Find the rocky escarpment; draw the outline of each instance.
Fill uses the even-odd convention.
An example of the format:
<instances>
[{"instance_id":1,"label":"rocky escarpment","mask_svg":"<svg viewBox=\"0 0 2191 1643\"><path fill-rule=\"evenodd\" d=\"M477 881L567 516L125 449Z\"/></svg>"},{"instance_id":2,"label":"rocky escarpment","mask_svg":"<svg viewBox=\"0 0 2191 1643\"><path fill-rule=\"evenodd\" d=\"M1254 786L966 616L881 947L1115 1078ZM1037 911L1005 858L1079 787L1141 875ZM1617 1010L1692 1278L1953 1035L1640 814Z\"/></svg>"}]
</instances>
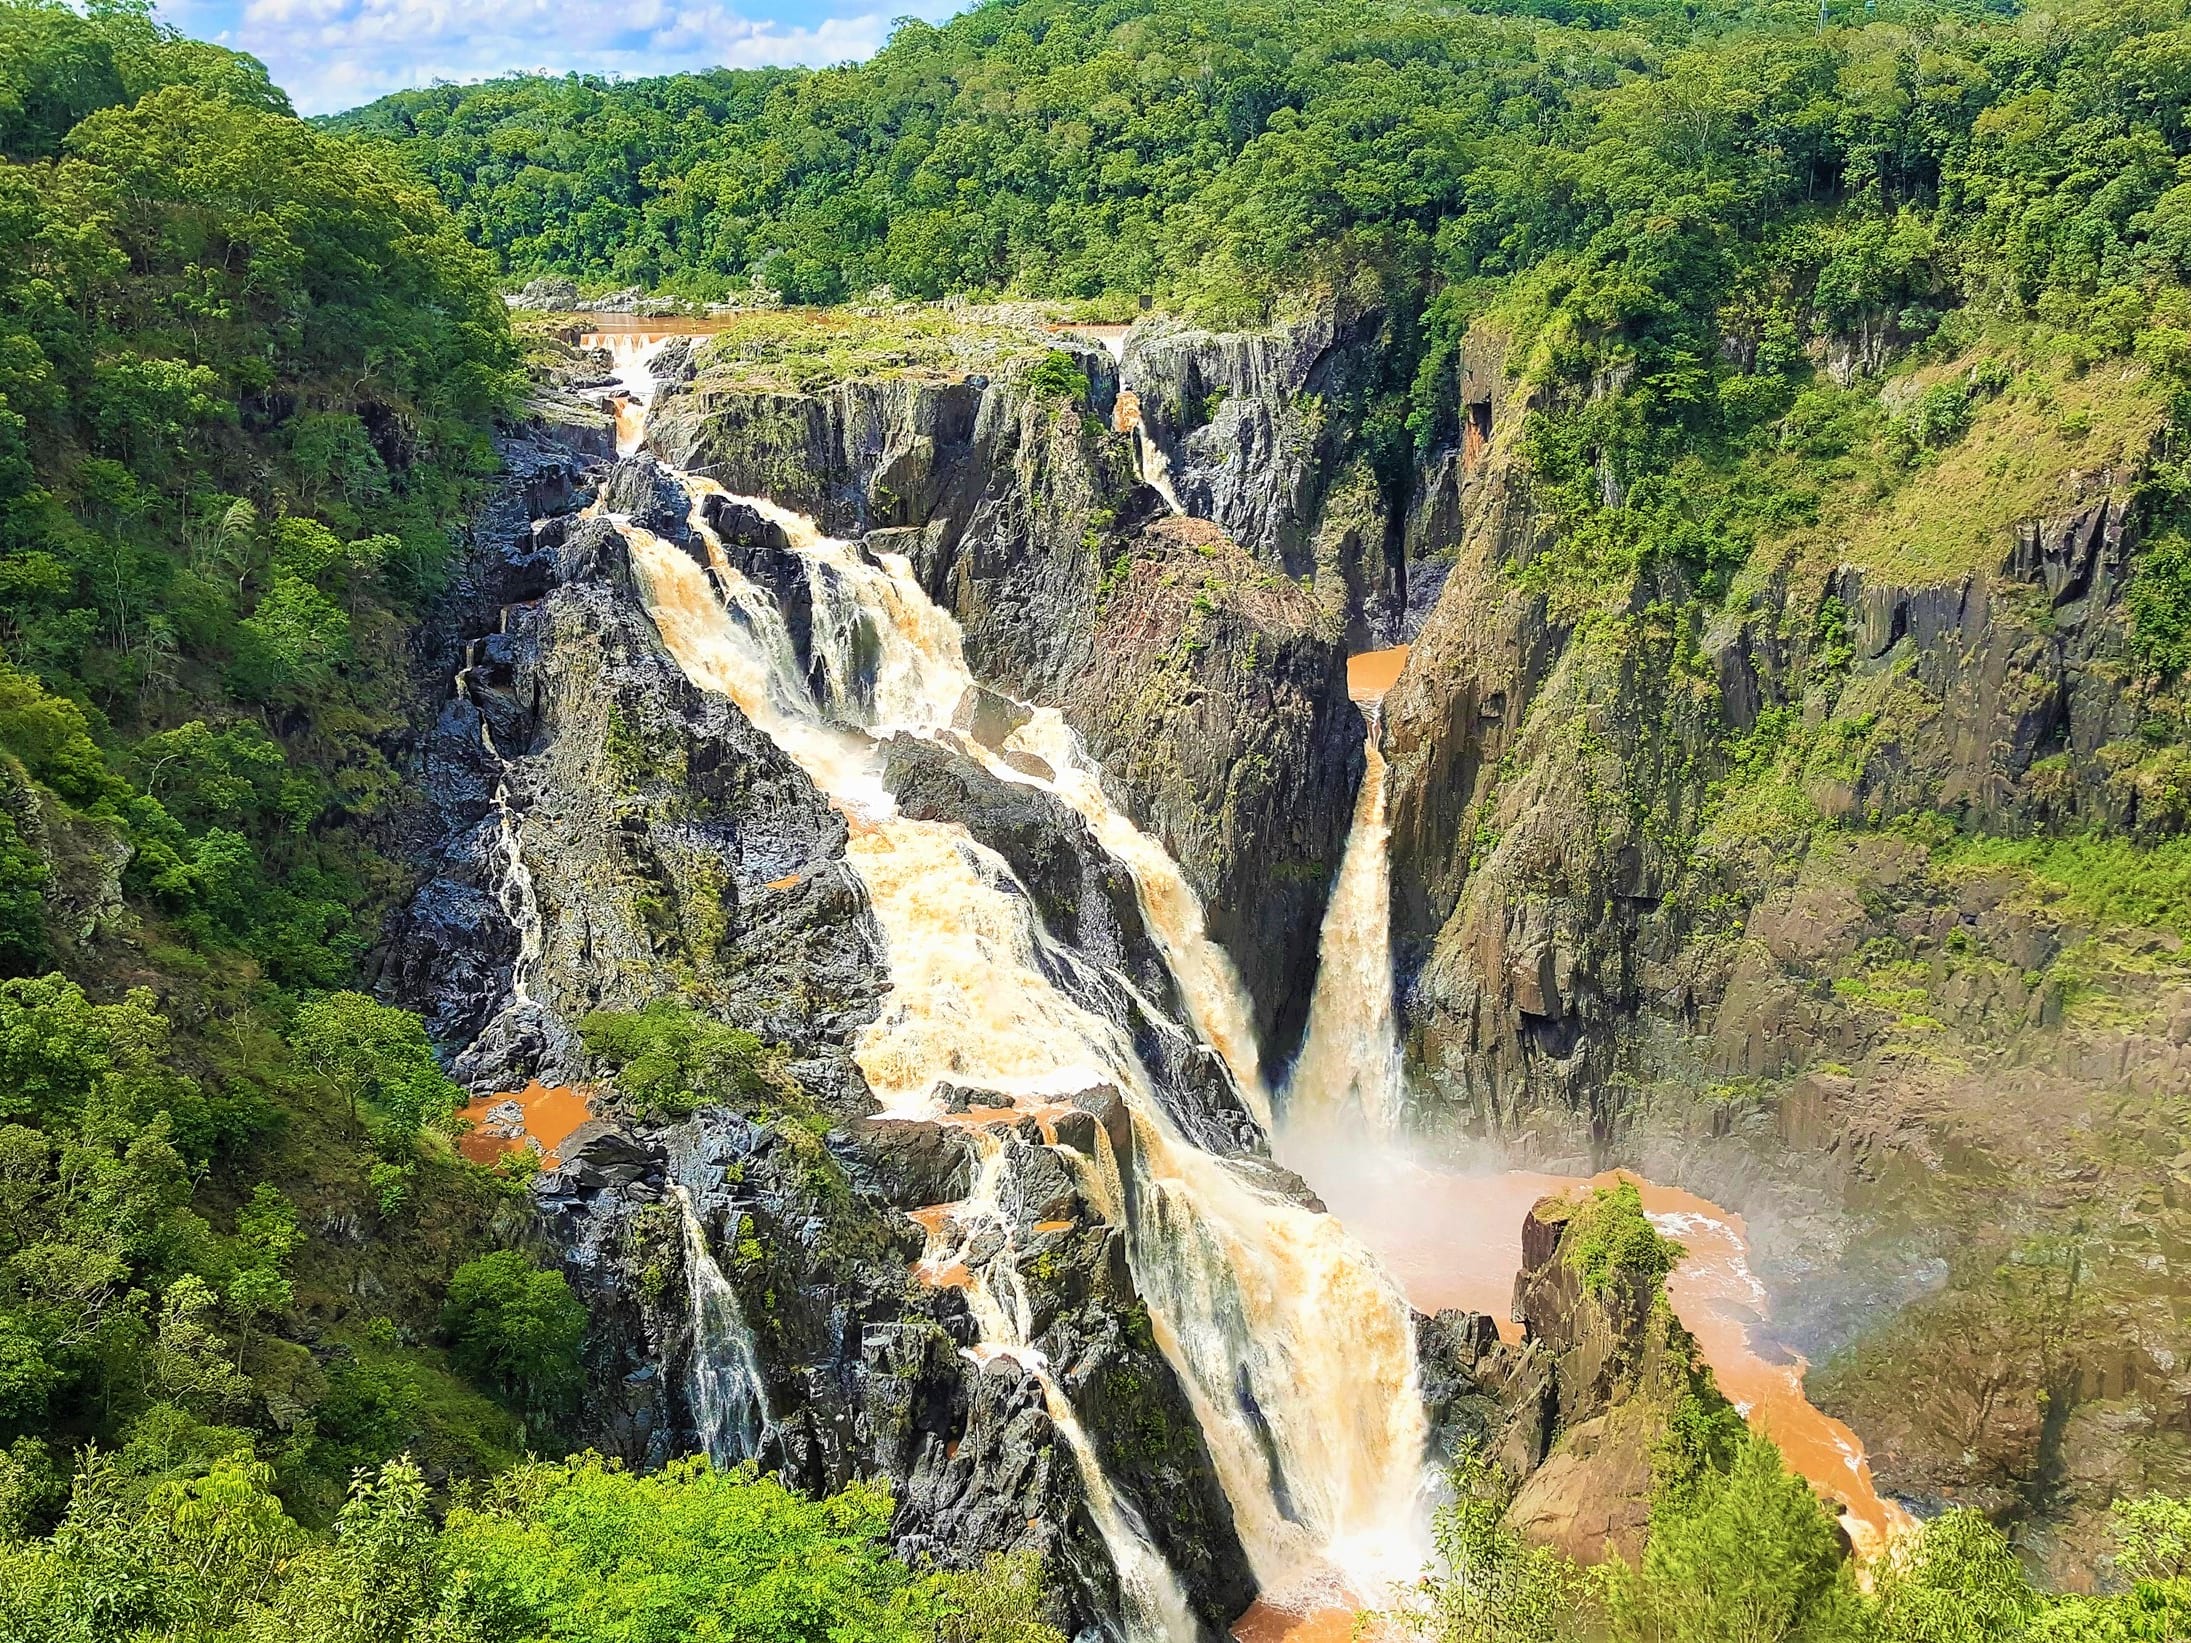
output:
<instances>
[{"instance_id":1,"label":"rocky escarpment","mask_svg":"<svg viewBox=\"0 0 2191 1643\"><path fill-rule=\"evenodd\" d=\"M1323 905L1338 861L1359 766L1359 719L1346 699L1342 662L1352 593L1334 571L1305 595L1211 529L1175 535L1156 494L1138 480L1132 442L1106 424L1117 382L1108 354L1084 347L1073 353L1087 385L1078 396L1033 377L1037 354L949 381L879 374L804 394L743 384L737 361L717 359L649 419L652 444L735 491L752 489L813 512L825 529L863 537L870 551L905 553L931 596L958 618L975 675L1021 698L1059 706L1088 742L1121 805L1181 863L1248 986L1273 1060L1289 1055L1304 1017ZM1344 355L1327 336L1320 354Z\"/></svg>"},{"instance_id":2,"label":"rocky escarpment","mask_svg":"<svg viewBox=\"0 0 2191 1643\"><path fill-rule=\"evenodd\" d=\"M1242 969L1255 1005L1258 1034L1273 1065L1287 1058L1301 1035L1314 976L1316 935L1362 771L1362 719L1346 697L1343 655L1312 596L1253 560L1220 531L1200 520L1164 518L1118 548L1097 617L1093 655L1066 711L1111 783L1135 798L1134 812L1207 894L1205 923Z\"/></svg>"},{"instance_id":3,"label":"rocky escarpment","mask_svg":"<svg viewBox=\"0 0 2191 1643\"><path fill-rule=\"evenodd\" d=\"M1525 1217L1510 1317L1521 1326L1519 1341L1506 1341L1487 1315L1452 1311L1417 1319L1418 1352L1434 1451L1451 1460L1470 1453L1491 1465L1510 1496L1506 1519L1526 1537L1588 1564L1641 1554L1669 1421L1685 1399L1704 1411L1726 1409L1694 1342L1674 1317L1653 1274L1614 1268L1587 1282L1573 1259L1570 1233L1581 1199L1541 1199Z\"/></svg>"},{"instance_id":4,"label":"rocky escarpment","mask_svg":"<svg viewBox=\"0 0 2191 1643\"><path fill-rule=\"evenodd\" d=\"M1219 334L1167 319L1136 325L1125 340L1123 374L1136 393L1138 419L1167 465L1173 489L1188 515L1214 522L1257 559L1294 579L1308 578L1357 649L1395 642L1409 630L1410 571L1398 520L1363 443L1366 410L1389 368L1385 315L1341 302L1267 331Z\"/></svg>"},{"instance_id":5,"label":"rocky escarpment","mask_svg":"<svg viewBox=\"0 0 2191 1643\"><path fill-rule=\"evenodd\" d=\"M1520 399L1481 336L1462 365L1463 407L1483 406L1483 433L1428 466L1409 530L1455 565L1386 709L1402 1015L1421 1128L1488 1128L1522 1156L1591 1167L1627 1162L1744 1211L1783 1339L1816 1362L1819 1397L1867 1437L1883 1486L1931 1503L1969 1502L2033 1524L2034 1544L2066 1570L2089 1565L2098 1510L2117 1488L2177 1487L2191 1452L2179 1428L2182 1296L2158 1254L2180 1236L2164 1092L2188 1072L2178 1026L2191 1000L2167 909L2114 895L2168 868L2136 852L2182 827L2175 705L2131 653L2124 597L2140 559L2141 445L2152 425L2129 382L2115 456L2067 446L2026 512L1928 519L1924 473L1855 538L1762 551L1714 613L1674 569L1647 570L1584 599L1560 575L1561 536L1517 451ZM2007 464L1989 440L2025 439L2004 409L1997 437L1980 416L1968 465ZM2048 838L2098 827L2112 840Z\"/></svg>"},{"instance_id":6,"label":"rocky escarpment","mask_svg":"<svg viewBox=\"0 0 2191 1643\"><path fill-rule=\"evenodd\" d=\"M591 496L676 544L692 545L684 497L644 458L606 469L548 438L511 444L511 484L479 521L472 556L421 667L447 664L457 681L414 750L422 888L388 934L380 988L428 1015L459 1076L485 1090L598 1075L576 1030L595 1009L635 1011L660 998L752 1034L764 1048L748 1072L710 1087L698 1112L645 1106L596 1083L596 1114L534 1185L531 1243L568 1273L589 1308L587 1435L637 1465L705 1447L725 1459L751 1454L801 1487L832 1490L863 1476L893 1480L900 1549L958 1564L1026 1546L1043 1558L1064 1619L1081 1628L1119 1610L1115 1576L1082 1464L1028 1363L987 1349L954 1266L1025 1299L1032 1349L1076 1414L1117 1498L1142 1514L1212 1628L1248 1602L1247 1568L1190 1406L1151 1335L1126 1262L1119 1206L1096 1161L1131 1167L1132 1132L1115 1092L1098 1091L1041 1130L1002 1111L947 1124L879 1120L853 1052L890 980L840 816L801 771L727 699L691 684L655 632L620 529L577 508ZM911 812L973 827L1037 890L1062 972L1127 974L1148 1002L1091 993L1082 1002L1125 1020L1184 1127L1231 1148L1254 1136L1222 1069L1166 1012L1178 1010L1123 868L1049 795L1007 786L946 744L907 742L889 753L890 780ZM957 1260L916 1272L945 1213L971 1218ZM984 1147L1003 1155L993 1203L963 1209ZM723 1414L721 1388L745 1380L758 1405L752 1428Z\"/></svg>"}]
</instances>

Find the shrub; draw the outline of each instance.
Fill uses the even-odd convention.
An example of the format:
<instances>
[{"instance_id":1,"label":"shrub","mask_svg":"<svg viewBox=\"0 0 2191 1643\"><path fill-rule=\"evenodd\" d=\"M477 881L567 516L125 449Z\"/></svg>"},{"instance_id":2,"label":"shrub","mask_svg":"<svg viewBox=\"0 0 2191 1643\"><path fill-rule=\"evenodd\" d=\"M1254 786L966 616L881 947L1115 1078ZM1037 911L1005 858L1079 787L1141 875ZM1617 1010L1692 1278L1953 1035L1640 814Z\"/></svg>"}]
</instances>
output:
<instances>
[{"instance_id":1,"label":"shrub","mask_svg":"<svg viewBox=\"0 0 2191 1643\"><path fill-rule=\"evenodd\" d=\"M580 1380L578 1353L587 1323L586 1313L561 1274L542 1270L523 1254L505 1249L461 1265L449 1285L440 1323L451 1342L452 1357L462 1371L498 1388L525 1409L551 1415L562 1408Z\"/></svg>"},{"instance_id":2,"label":"shrub","mask_svg":"<svg viewBox=\"0 0 2191 1643\"><path fill-rule=\"evenodd\" d=\"M1077 407L1084 407L1088 404L1089 386L1087 378L1077 359L1066 350L1054 349L1046 353L1028 375L1029 385L1037 396L1063 398Z\"/></svg>"},{"instance_id":3,"label":"shrub","mask_svg":"<svg viewBox=\"0 0 2191 1643\"><path fill-rule=\"evenodd\" d=\"M1619 1280L1632 1280L1647 1291L1655 1291L1686 1252L1680 1244L1659 1234L1643 1211L1639 1189L1633 1181L1622 1179L1608 1186L1596 1188L1573 1207L1562 1241L1563 1258L1580 1279L1585 1293L1602 1296Z\"/></svg>"},{"instance_id":4,"label":"shrub","mask_svg":"<svg viewBox=\"0 0 2191 1643\"><path fill-rule=\"evenodd\" d=\"M1432 1531L1437 1560L1399 1606L1377 1616L1371 1635L1397 1634L1442 1643L1559 1643L1584 1633L1577 1629L1588 1590L1581 1569L1549 1548L1527 1545L1503 1519L1511 1493L1502 1475L1473 1447L1457 1458L1450 1477L1451 1499L1435 1514Z\"/></svg>"},{"instance_id":5,"label":"shrub","mask_svg":"<svg viewBox=\"0 0 2191 1643\"><path fill-rule=\"evenodd\" d=\"M1861 1619L1860 1603L1835 1524L1806 1482L1787 1470L1776 1447L1755 1434L1742 1445L1729 1471L1708 1477L1693 1491L1655 1505L1648 1541L1640 1565L1608 1564L1604 1581L1611 1636L1623 1643L1743 1643L1769 1639L1792 1643L1821 1643L1848 1636Z\"/></svg>"},{"instance_id":6,"label":"shrub","mask_svg":"<svg viewBox=\"0 0 2191 1643\"><path fill-rule=\"evenodd\" d=\"M752 1033L700 1015L673 999L660 997L638 1012L594 1011L580 1022L580 1034L588 1054L609 1067L619 1089L647 1115L679 1116L707 1104L757 1097L769 1088L762 1042Z\"/></svg>"},{"instance_id":7,"label":"shrub","mask_svg":"<svg viewBox=\"0 0 2191 1643\"><path fill-rule=\"evenodd\" d=\"M2130 635L2132 648L2142 662L2164 677L2172 677L2191 666L2191 539L2173 530L2150 540L2139 553L2124 598L2131 618Z\"/></svg>"}]
</instances>

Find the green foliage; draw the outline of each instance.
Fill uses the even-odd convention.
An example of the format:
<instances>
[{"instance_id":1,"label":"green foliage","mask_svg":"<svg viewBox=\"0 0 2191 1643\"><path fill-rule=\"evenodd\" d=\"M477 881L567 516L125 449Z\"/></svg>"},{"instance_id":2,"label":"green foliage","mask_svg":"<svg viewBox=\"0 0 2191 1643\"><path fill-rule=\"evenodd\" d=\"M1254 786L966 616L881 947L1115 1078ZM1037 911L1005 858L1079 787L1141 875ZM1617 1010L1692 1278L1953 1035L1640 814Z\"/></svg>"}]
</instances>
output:
<instances>
[{"instance_id":1,"label":"green foliage","mask_svg":"<svg viewBox=\"0 0 2191 1643\"><path fill-rule=\"evenodd\" d=\"M2191 667L2191 537L2173 529L2147 542L2140 550L2124 600L2130 615L2131 642L2140 660L2156 672L2171 679Z\"/></svg>"},{"instance_id":2,"label":"green foliage","mask_svg":"<svg viewBox=\"0 0 2191 1643\"><path fill-rule=\"evenodd\" d=\"M252 59L176 36L136 0L0 0L0 923L0 1514L14 1530L49 1524L73 1456L115 1455L88 1467L74 1533L143 1535L88 1587L77 1635L126 1636L138 1623L211 1637L250 1605L227 1587L170 1605L155 1572L176 1545L251 1562L222 1524L292 1545L261 1509L263 1458L293 1511L321 1520L338 1504L348 1469L430 1440L440 1476L479 1470L502 1417L476 1395L462 1414L481 1436L452 1440L445 1415L465 1397L425 1348L377 1348L373 1369L421 1394L372 1398L339 1335L354 1296L329 1293L330 1273L383 1283L414 1330L432 1322L442 1276L487 1241L469 1181L431 1140L456 1098L416 1019L344 990L400 875L373 852L399 788L383 749L410 696L400 634L445 575L451 525L491 467L490 425L513 391L514 344L483 260L427 188L386 156L303 125ZM314 1229L359 1225L383 1164L404 1173L413 1233L328 1262Z\"/></svg>"},{"instance_id":3,"label":"green foliage","mask_svg":"<svg viewBox=\"0 0 2191 1643\"><path fill-rule=\"evenodd\" d=\"M1397 1635L1438 1643L1557 1643L1582 1634L1589 1589L1582 1570L1552 1549L1528 1545L1503 1519L1511 1494L1500 1473L1473 1447L1458 1457L1448 1480L1451 1496L1436 1512L1432 1528L1437 1561L1399 1605L1374 1617L1377 1625Z\"/></svg>"},{"instance_id":4,"label":"green foliage","mask_svg":"<svg viewBox=\"0 0 2191 1643\"><path fill-rule=\"evenodd\" d=\"M462 1100L462 1094L443 1072L420 1018L351 990L311 997L297 1011L293 1041L299 1059L325 1074L344 1095L354 1117L362 1109L379 1119L383 1144L399 1154L426 1128L447 1128Z\"/></svg>"},{"instance_id":5,"label":"green foliage","mask_svg":"<svg viewBox=\"0 0 2191 1643\"><path fill-rule=\"evenodd\" d=\"M1681 1245L1657 1232L1645 1214L1637 1184L1625 1178L1610 1185L1598 1187L1571 1203L1566 1228L1561 1237L1561 1257L1578 1276L1586 1294L1604 1295L1617 1285L1632 1286L1652 1296L1685 1253Z\"/></svg>"},{"instance_id":6,"label":"green foliage","mask_svg":"<svg viewBox=\"0 0 2191 1643\"><path fill-rule=\"evenodd\" d=\"M1605 1601L1613 1638L1647 1643L1750 1643L1754 1640L1834 1639L1848 1635L1859 1620L1859 1601L1833 1520L1804 1480L1787 1471L1775 1446L1753 1435L1737 1451L1728 1470L1712 1474L1681 1496L1659 1498L1640 1566L1615 1562L1606 1566Z\"/></svg>"},{"instance_id":7,"label":"green foliage","mask_svg":"<svg viewBox=\"0 0 2191 1643\"><path fill-rule=\"evenodd\" d=\"M522 1408L551 1417L564 1411L580 1380L579 1350L587 1324L586 1313L560 1273L544 1271L518 1251L491 1252L458 1268L449 1283L441 1323L452 1344L452 1358L461 1369L500 1389Z\"/></svg>"},{"instance_id":8,"label":"green foliage","mask_svg":"<svg viewBox=\"0 0 2191 1643\"><path fill-rule=\"evenodd\" d=\"M2003 1536L1978 1513L1962 1509L1944 1514L1895 1548L1873 1580L1877 1632L1896 1643L1982 1643L2019 1636L2039 1607L2027 1575Z\"/></svg>"},{"instance_id":9,"label":"green foliage","mask_svg":"<svg viewBox=\"0 0 2191 1643\"><path fill-rule=\"evenodd\" d=\"M1089 385L1085 373L1073 355L1063 350L1051 350L1042 357L1028 376L1029 385L1037 395L1061 398L1078 407L1085 407L1088 400Z\"/></svg>"},{"instance_id":10,"label":"green foliage","mask_svg":"<svg viewBox=\"0 0 2191 1643\"><path fill-rule=\"evenodd\" d=\"M620 1091L648 1114L679 1116L711 1103L744 1104L772 1089L764 1047L754 1034L696 1013L674 998L653 999L639 1012L594 1011L580 1022L580 1033L586 1052L610 1069Z\"/></svg>"},{"instance_id":11,"label":"green foliage","mask_svg":"<svg viewBox=\"0 0 2191 1643\"><path fill-rule=\"evenodd\" d=\"M1031 1551L991 1555L979 1569L941 1575L935 1643L1063 1643L1063 1635L1044 1618L1046 1605L1039 1561Z\"/></svg>"},{"instance_id":12,"label":"green foliage","mask_svg":"<svg viewBox=\"0 0 2191 1643\"><path fill-rule=\"evenodd\" d=\"M2040 899L2075 917L2091 920L2100 926L2186 931L2191 928L2191 840L2175 839L2152 845L2098 834L2011 839L1950 833L1934 847L1935 865L1955 873L2011 868L2028 875Z\"/></svg>"},{"instance_id":13,"label":"green foliage","mask_svg":"<svg viewBox=\"0 0 2191 1643\"><path fill-rule=\"evenodd\" d=\"M359 1474L328 1535L313 1536L284 1513L266 1466L232 1456L216 1460L198 1477L137 1489L113 1457L92 1457L76 1478L65 1518L50 1540L0 1541L0 1632L19 1643L108 1643L112 1639L206 1643L628 1643L689 1638L743 1639L755 1643L1061 1643L1039 1617L1042 1596L1026 1559L997 1559L981 1572L943 1576L918 1573L888 1555L889 1496L866 1484L814 1501L746 1472L718 1473L697 1458L641 1478L591 1455L516 1467L438 1522L420 1468L404 1459Z\"/></svg>"}]
</instances>

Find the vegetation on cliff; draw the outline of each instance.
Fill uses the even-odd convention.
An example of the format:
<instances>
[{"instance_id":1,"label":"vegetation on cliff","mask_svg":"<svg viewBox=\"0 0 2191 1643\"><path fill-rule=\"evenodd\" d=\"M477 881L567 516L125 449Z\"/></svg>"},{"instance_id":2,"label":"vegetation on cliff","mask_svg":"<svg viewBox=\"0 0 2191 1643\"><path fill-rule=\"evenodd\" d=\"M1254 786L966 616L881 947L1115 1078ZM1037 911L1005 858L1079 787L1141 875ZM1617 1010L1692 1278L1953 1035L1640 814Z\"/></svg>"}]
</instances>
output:
<instances>
[{"instance_id":1,"label":"vegetation on cliff","mask_svg":"<svg viewBox=\"0 0 2191 1643\"><path fill-rule=\"evenodd\" d=\"M577 1643L708 1637L767 1643L1061 1643L1035 1615L1039 1596L1024 1561L1000 1560L971 1575L919 1575L887 1554L888 1494L864 1484L816 1501L746 1472L719 1473L697 1458L642 1477L586 1456L516 1466L440 1513L418 1468L402 1460L360 1474L328 1537L314 1537L286 1515L268 1466L233 1457L141 1493L122 1481L111 1458L93 1461L78 1478L65 1516L51 1541L0 1546L0 1622L19 1643L101 1643L114 1638L189 1638L208 1643L526 1643L547 1637Z\"/></svg>"},{"instance_id":2,"label":"vegetation on cliff","mask_svg":"<svg viewBox=\"0 0 2191 1643\"><path fill-rule=\"evenodd\" d=\"M108 1524L155 1509L202 1517L193 1490L271 1483L293 1518L326 1523L353 1471L410 1449L438 1483L516 1459L533 1399L494 1373L468 1382L431 1343L448 1275L487 1239L501 1184L458 1163L444 1139L458 1099L417 1019L348 989L399 875L380 851L398 794L390 737L414 712L404 637L452 563L449 529L493 461L488 428L512 387L513 343L487 267L430 192L374 151L302 125L253 60L180 38L128 3L69 9L30 0L0 6L0 908L0 1536L52 1525L80 1467L91 1481L83 1510Z\"/></svg>"}]
</instances>

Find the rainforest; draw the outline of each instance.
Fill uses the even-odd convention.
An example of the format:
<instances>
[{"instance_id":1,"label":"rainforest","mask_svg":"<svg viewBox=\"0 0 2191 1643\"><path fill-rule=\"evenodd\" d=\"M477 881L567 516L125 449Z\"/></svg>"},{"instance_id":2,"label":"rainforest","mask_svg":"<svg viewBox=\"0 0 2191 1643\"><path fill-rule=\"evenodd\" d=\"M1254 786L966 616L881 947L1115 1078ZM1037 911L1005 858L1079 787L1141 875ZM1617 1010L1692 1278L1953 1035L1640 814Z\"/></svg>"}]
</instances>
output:
<instances>
[{"instance_id":1,"label":"rainforest","mask_svg":"<svg viewBox=\"0 0 2191 1643\"><path fill-rule=\"evenodd\" d=\"M2176 0L1690 4L1648 0L987 0L840 67L435 83L306 120L255 57L182 34L140 0L0 0L0 1635L33 1643L646 1643L1950 1643L2191 1639L2191 447L2191 12Z\"/></svg>"}]
</instances>

